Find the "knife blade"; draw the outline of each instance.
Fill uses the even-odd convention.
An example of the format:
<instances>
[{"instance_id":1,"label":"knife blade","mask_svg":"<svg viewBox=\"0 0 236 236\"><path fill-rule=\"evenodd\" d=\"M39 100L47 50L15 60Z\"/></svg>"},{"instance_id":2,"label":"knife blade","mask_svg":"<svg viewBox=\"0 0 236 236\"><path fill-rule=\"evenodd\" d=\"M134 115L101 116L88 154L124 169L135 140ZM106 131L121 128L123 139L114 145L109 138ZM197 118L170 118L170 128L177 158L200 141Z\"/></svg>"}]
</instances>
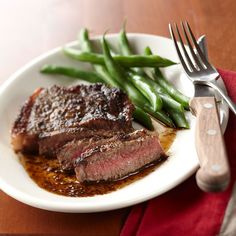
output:
<instances>
[{"instance_id":1,"label":"knife blade","mask_svg":"<svg viewBox=\"0 0 236 236\"><path fill-rule=\"evenodd\" d=\"M206 37L207 36L203 35L199 37L197 41L198 44L200 48L207 60L209 59L208 56L207 42Z\"/></svg>"},{"instance_id":2,"label":"knife blade","mask_svg":"<svg viewBox=\"0 0 236 236\"><path fill-rule=\"evenodd\" d=\"M232 112L236 115L236 105L230 98L227 93L227 91L222 79L219 73L218 73L215 79L209 83L208 82L208 86L212 87L215 91L215 96L217 100L221 100L223 104L224 103L228 105L228 108L230 108ZM200 48L204 55L206 55L206 58L209 62L208 58L208 55L206 39L205 34L198 39L198 43ZM222 130L225 131L227 123L228 115L229 111L227 111L227 115L223 114L222 112L220 119L221 117ZM215 70L216 72L217 70L213 67L215 66L211 65ZM223 115L225 116L223 117L222 117ZM220 87L219 85L220 83Z\"/></svg>"},{"instance_id":3,"label":"knife blade","mask_svg":"<svg viewBox=\"0 0 236 236\"><path fill-rule=\"evenodd\" d=\"M219 114L220 121L222 133L224 133L226 129L228 121L229 109L222 97L219 93L214 90L215 97L217 102L220 106L224 106L223 107L222 111L221 109L218 110ZM197 42L200 48L207 60L209 59L208 56L207 40L205 35L203 35L198 38ZM217 77L219 78L213 83L218 83L225 94L227 95L227 91L225 86L221 77Z\"/></svg>"}]
</instances>

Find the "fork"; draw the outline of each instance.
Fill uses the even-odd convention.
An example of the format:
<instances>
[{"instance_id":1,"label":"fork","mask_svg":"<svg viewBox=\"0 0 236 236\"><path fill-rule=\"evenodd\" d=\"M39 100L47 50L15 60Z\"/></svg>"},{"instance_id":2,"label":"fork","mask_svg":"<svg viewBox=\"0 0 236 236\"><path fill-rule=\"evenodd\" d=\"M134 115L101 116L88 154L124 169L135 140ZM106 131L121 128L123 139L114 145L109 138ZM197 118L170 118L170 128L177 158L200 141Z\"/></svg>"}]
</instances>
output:
<instances>
[{"instance_id":1,"label":"fork","mask_svg":"<svg viewBox=\"0 0 236 236\"><path fill-rule=\"evenodd\" d=\"M229 96L226 95L224 91L220 88L216 82L220 75L213 65L210 64L200 48L194 36L188 23L186 21L186 27L187 27L189 31L195 47L197 52L196 56L205 64L206 68L205 72L208 73L208 77L210 75L215 79L209 80L209 79L202 81L203 80L197 81L196 79L195 83L203 84L209 86L217 91L219 94L225 101L228 105L232 112L236 115L236 104L231 100ZM186 51L184 51L184 55L186 56L187 56L188 63L191 63L190 58L186 55ZM189 47L190 47L190 43L189 39L186 38L187 42ZM185 31L184 30L185 38L186 36L186 30L187 29L183 28ZM181 22L182 27L185 25ZM180 43L182 39L180 37ZM192 54L192 49L190 48ZM184 71L188 74L186 70ZM179 33L178 31L178 35L179 37ZM193 65L192 63L191 67ZM181 45L182 47L182 42Z\"/></svg>"},{"instance_id":2,"label":"fork","mask_svg":"<svg viewBox=\"0 0 236 236\"><path fill-rule=\"evenodd\" d=\"M183 42L178 26L175 23L175 30L177 33L181 48L178 44L176 38L172 25L169 24L170 33L177 53L183 68L188 77L193 83L195 90L194 98L190 99L190 110L197 117L196 124L196 131L195 138L196 150L198 155L200 166L199 170L197 171L196 178L198 186L203 190L208 192L223 191L228 186L230 178L230 173L224 141L220 126L216 103L214 95L215 81L219 76L219 74L213 66L208 61L203 54L196 41L196 40L188 23L181 22L182 30L188 46L189 52Z\"/></svg>"}]
</instances>

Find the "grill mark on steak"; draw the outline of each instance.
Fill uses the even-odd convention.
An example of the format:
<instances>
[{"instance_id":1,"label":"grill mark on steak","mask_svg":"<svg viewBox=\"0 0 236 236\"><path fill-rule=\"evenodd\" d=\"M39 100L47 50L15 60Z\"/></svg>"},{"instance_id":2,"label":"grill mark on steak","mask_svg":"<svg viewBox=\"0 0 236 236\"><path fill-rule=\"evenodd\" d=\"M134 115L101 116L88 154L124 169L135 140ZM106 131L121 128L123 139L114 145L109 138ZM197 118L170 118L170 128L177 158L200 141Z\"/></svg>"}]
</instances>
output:
<instances>
[{"instance_id":1,"label":"grill mark on steak","mask_svg":"<svg viewBox=\"0 0 236 236\"><path fill-rule=\"evenodd\" d=\"M132 115L134 107L125 93L116 88L110 88L101 84L94 84L92 85L79 85L68 88L55 85L47 89L40 89L40 92L32 95L21 110L20 114L14 124L12 131L12 142L14 150L34 154L53 155L54 151L69 141L76 139L89 138L95 135L106 137L109 132L129 131L132 130Z\"/></svg>"}]
</instances>

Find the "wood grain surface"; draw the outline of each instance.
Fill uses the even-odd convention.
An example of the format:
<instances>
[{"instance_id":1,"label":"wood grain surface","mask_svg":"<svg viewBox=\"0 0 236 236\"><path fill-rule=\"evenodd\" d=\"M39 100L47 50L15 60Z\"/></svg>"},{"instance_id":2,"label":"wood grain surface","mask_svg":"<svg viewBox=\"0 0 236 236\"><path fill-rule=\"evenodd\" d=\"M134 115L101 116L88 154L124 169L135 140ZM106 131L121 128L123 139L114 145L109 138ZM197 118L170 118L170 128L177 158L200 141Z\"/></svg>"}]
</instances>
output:
<instances>
[{"instance_id":1,"label":"wood grain surface","mask_svg":"<svg viewBox=\"0 0 236 236\"><path fill-rule=\"evenodd\" d=\"M196 35L207 34L210 60L216 67L231 70L236 70L236 4L235 0L177 0L69 0L45 0L37 1L23 0L19 1L15 0L8 1L0 0L0 28L1 32L0 55L1 70L0 75L0 85L4 82L12 73L35 57L53 48L75 39L78 31L82 26L88 27L93 35L100 34L109 28L111 32L118 32L125 17L128 21L127 28L128 32L140 32L160 35L169 37L168 22L178 22L185 19L189 21ZM33 208L20 203L0 192L0 234L42 234L46 235L59 233L68 235L72 234L81 235L118 235L130 208L103 213L91 214L66 214L49 212Z\"/></svg>"}]
</instances>

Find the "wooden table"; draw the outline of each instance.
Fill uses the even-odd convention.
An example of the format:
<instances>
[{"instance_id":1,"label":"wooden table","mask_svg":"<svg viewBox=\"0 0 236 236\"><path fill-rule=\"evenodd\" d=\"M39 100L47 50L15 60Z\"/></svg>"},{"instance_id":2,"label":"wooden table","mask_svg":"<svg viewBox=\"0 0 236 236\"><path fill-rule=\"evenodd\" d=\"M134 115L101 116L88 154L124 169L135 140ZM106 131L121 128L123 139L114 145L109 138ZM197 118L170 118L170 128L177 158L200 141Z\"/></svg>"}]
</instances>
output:
<instances>
[{"instance_id":1,"label":"wooden table","mask_svg":"<svg viewBox=\"0 0 236 236\"><path fill-rule=\"evenodd\" d=\"M236 5L235 0L203 0L137 0L56 0L43 0L39 1L21 0L11 1L0 1L0 14L1 18L0 25L1 32L0 55L1 68L0 79L0 84L4 82L13 72L35 57L55 47L75 39L78 31L82 26L88 27L94 35L103 33L107 28L112 32L118 32L125 17L128 19L127 30L131 32L140 32L160 35L169 37L168 22L178 22L183 19L187 19L190 23L197 36L205 33L208 39L209 53L211 61L217 67L236 71L236 29L235 25L236 19ZM89 214L68 214L49 212L27 206L14 200L0 191L0 234L43 234L47 235L58 233L85 235L118 235L129 211L129 208L109 212Z\"/></svg>"}]
</instances>

